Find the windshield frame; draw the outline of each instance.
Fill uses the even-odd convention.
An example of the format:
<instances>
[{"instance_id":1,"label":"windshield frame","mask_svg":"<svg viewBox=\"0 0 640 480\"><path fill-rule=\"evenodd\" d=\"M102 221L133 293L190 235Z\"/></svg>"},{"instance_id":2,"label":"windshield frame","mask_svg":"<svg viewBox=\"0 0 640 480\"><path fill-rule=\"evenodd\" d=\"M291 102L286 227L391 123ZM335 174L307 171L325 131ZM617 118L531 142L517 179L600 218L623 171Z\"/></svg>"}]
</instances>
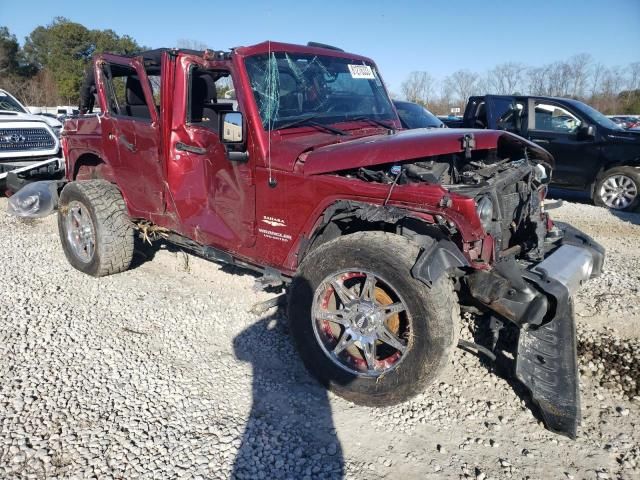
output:
<instances>
[{"instance_id":1,"label":"windshield frame","mask_svg":"<svg viewBox=\"0 0 640 480\"><path fill-rule=\"evenodd\" d=\"M313 121L325 125L343 124L357 122L366 122L369 128L373 125L365 119L354 120L355 117L365 117L390 123L390 127L400 127L400 122L385 84L376 65L372 60L357 56L345 55L337 55L333 52L321 53L294 50L274 50L270 52L257 52L242 57L243 70L246 75L248 91L252 93L248 97L255 107L258 123L265 133L282 131L284 126L288 129L309 128L308 124L304 121L297 125L287 128L287 124L294 123L313 114ZM287 56L291 59L308 57L310 65L316 58L322 69L325 64L341 63L345 65L365 65L370 67L376 79L359 79L355 81L362 81L375 82L375 87L371 87L371 98L373 102L380 102L383 108L381 112L357 110L351 110L336 112L300 108L297 114L279 117L270 124L268 117L265 118L261 109L259 93L255 87L256 80L253 76L256 72L251 72L251 68L257 68L251 62L262 57L262 61L266 64L269 53L276 58L276 62L281 61ZM335 91L329 93L327 97L334 95ZM278 93L278 103L280 100L280 93ZM335 103L337 98L330 99ZM276 108L280 109L279 102ZM347 73L341 71L337 74ZM325 102L330 101L326 97ZM283 71L278 67L279 72ZM286 73L293 77L291 73Z\"/></svg>"},{"instance_id":2,"label":"windshield frame","mask_svg":"<svg viewBox=\"0 0 640 480\"><path fill-rule=\"evenodd\" d=\"M19 108L19 110L14 109L8 110L0 107L0 111L10 112L23 113L29 113L25 107L12 95L8 92L3 90L4 91L0 91L0 98L5 97L9 99L11 104L12 102L15 106Z\"/></svg>"},{"instance_id":3,"label":"windshield frame","mask_svg":"<svg viewBox=\"0 0 640 480\"><path fill-rule=\"evenodd\" d=\"M589 118L590 120L598 125L611 130L621 131L625 131L625 129L603 114L594 108L582 102L575 100L571 100L570 104L583 115Z\"/></svg>"}]
</instances>

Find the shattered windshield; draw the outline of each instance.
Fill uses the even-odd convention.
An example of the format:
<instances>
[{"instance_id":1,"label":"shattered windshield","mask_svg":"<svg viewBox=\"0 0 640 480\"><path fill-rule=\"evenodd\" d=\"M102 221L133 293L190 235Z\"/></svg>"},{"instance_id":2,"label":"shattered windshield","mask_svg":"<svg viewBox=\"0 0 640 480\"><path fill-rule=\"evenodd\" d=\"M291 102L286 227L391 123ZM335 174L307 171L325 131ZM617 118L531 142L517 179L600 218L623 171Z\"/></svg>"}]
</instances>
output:
<instances>
[{"instance_id":1,"label":"shattered windshield","mask_svg":"<svg viewBox=\"0 0 640 480\"><path fill-rule=\"evenodd\" d=\"M353 119L396 120L396 115L375 67L364 62L345 58L281 52L274 52L269 55L265 54L248 57L245 62L255 100L258 107L263 126L267 130L275 130L289 126L301 125L307 120L326 125Z\"/></svg>"}]
</instances>

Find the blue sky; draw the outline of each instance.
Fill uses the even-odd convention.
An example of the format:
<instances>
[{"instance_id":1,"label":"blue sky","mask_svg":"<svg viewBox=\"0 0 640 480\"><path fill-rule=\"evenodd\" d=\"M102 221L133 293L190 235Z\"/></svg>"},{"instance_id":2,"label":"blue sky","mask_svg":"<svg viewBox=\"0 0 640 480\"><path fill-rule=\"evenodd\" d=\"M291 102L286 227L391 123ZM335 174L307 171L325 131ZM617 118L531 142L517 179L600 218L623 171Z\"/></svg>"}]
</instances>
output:
<instances>
[{"instance_id":1,"label":"blue sky","mask_svg":"<svg viewBox=\"0 0 640 480\"><path fill-rule=\"evenodd\" d=\"M427 70L440 79L458 69L464 68L482 73L499 63L514 60L530 65L538 65L564 59L584 51L606 65L621 65L640 60L640 0L540 0L530 1L450 0L416 1L343 0L229 1L225 2L205 1L146 2L135 0L95 1L31 0L27 2L0 0L0 25L7 25L21 42L36 26L48 24L54 16L63 16L92 28L111 28L119 34L129 34L139 42L151 47L174 46L179 39L197 40L218 49L255 43L268 39L303 44L310 40L332 44L352 52L370 56L376 61L390 89L399 92L401 82L412 70Z\"/></svg>"}]
</instances>

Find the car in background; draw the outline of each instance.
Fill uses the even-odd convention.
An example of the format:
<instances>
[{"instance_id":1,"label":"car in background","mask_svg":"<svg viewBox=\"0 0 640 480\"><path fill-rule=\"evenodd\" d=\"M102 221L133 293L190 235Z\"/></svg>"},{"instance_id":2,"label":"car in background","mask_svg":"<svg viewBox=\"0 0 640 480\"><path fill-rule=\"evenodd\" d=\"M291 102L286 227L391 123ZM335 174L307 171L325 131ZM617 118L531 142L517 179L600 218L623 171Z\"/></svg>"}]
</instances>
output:
<instances>
[{"instance_id":1,"label":"car in background","mask_svg":"<svg viewBox=\"0 0 640 480\"><path fill-rule=\"evenodd\" d=\"M634 211L640 207L640 131L633 129L626 129L595 109L582 102L568 98L533 96L484 95L471 97L467 104L462 122L448 123L449 128L472 128L505 130L523 137L539 145L553 155L555 162L551 185L559 188L587 192L595 204L615 210Z\"/></svg>"},{"instance_id":2,"label":"car in background","mask_svg":"<svg viewBox=\"0 0 640 480\"><path fill-rule=\"evenodd\" d=\"M61 178L64 172L64 162L62 158L59 138L62 125L57 119L40 115L35 111L30 111L8 92L0 89L0 193L7 191L15 192L25 184L33 180Z\"/></svg>"},{"instance_id":3,"label":"car in background","mask_svg":"<svg viewBox=\"0 0 640 480\"><path fill-rule=\"evenodd\" d=\"M394 100L393 102L403 127L408 129L423 128L446 128L446 125L422 105L416 103L405 101L398 101Z\"/></svg>"},{"instance_id":4,"label":"car in background","mask_svg":"<svg viewBox=\"0 0 640 480\"><path fill-rule=\"evenodd\" d=\"M78 107L68 106L58 106L57 109L57 113L56 115L58 119L62 122L64 122L65 118L73 116L78 115L80 112Z\"/></svg>"},{"instance_id":5,"label":"car in background","mask_svg":"<svg viewBox=\"0 0 640 480\"><path fill-rule=\"evenodd\" d=\"M640 127L640 118L635 116L609 116L610 119L617 124L626 129L632 129Z\"/></svg>"},{"instance_id":6,"label":"car in background","mask_svg":"<svg viewBox=\"0 0 640 480\"><path fill-rule=\"evenodd\" d=\"M461 128L463 121L463 117L458 115L451 114L447 115L439 115L438 118L449 128Z\"/></svg>"}]
</instances>

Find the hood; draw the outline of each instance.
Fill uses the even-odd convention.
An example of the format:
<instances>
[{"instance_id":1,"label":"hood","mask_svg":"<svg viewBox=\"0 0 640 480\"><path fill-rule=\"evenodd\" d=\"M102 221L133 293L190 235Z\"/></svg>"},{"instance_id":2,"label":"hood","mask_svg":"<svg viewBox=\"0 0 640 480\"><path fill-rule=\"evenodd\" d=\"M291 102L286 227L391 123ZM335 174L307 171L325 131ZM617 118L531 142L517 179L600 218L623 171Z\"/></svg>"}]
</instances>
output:
<instances>
[{"instance_id":1,"label":"hood","mask_svg":"<svg viewBox=\"0 0 640 480\"><path fill-rule=\"evenodd\" d=\"M305 175L313 175L388 163L400 162L438 155L464 152L463 140L466 135L473 135L475 142L474 150L497 149L499 156L503 158L513 157L517 158L523 156L522 149L526 148L530 159L545 162L553 166L553 157L546 150L523 138L505 131L460 129L416 129L400 131L396 133L365 137L346 142L319 147L310 152L301 155L300 160L303 164L302 169Z\"/></svg>"},{"instance_id":2,"label":"hood","mask_svg":"<svg viewBox=\"0 0 640 480\"><path fill-rule=\"evenodd\" d=\"M54 118L41 115L36 115L28 113L0 111L0 124L7 122L19 122L23 121L34 122L43 122L53 129L62 127L62 123L58 120Z\"/></svg>"}]
</instances>

